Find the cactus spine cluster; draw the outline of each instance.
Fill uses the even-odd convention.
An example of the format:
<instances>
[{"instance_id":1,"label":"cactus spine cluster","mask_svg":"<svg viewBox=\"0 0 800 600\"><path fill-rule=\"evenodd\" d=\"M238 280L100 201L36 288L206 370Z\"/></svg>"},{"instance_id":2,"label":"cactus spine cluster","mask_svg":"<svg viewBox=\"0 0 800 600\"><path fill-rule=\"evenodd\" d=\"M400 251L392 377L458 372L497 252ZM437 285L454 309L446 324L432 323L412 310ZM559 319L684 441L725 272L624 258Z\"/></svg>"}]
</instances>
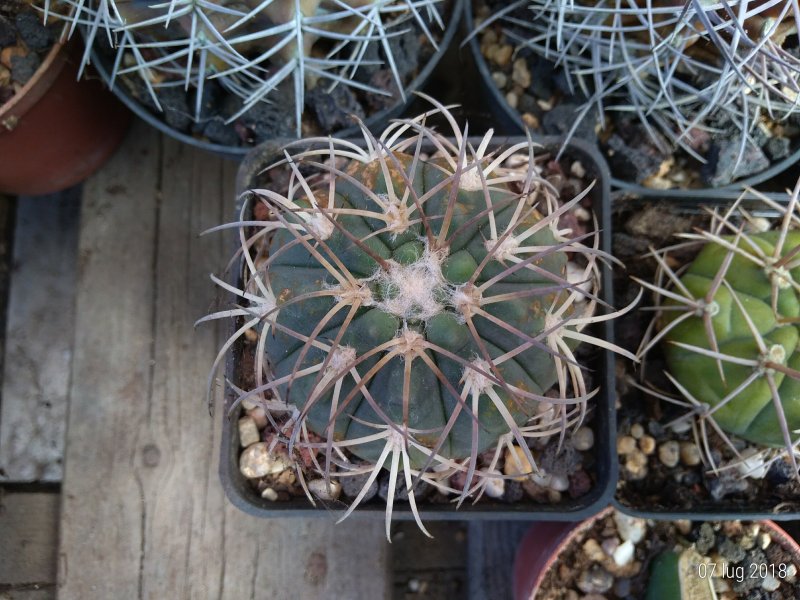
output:
<instances>
[{"instance_id":1,"label":"cactus spine cluster","mask_svg":"<svg viewBox=\"0 0 800 600\"><path fill-rule=\"evenodd\" d=\"M87 45L84 64L88 63L91 44L110 44L117 52L111 79L124 74L136 74L146 87L153 102L160 107L157 88L178 85L197 88L194 118L199 118L206 80L215 79L227 90L242 99L241 108L228 119L233 121L261 101L270 101L272 93L284 82L292 82L298 135L306 90L323 80L330 86L343 85L381 95L390 93L353 78L360 65L375 65L375 60L366 58L369 47L375 45L383 52L401 96L404 85L397 68L390 40L415 22L436 47L431 29L444 27L435 0L246 0L239 2L228 0L169 0L163 3L123 2L116 0L43 0L43 10L84 28Z\"/></svg>"},{"instance_id":2,"label":"cactus spine cluster","mask_svg":"<svg viewBox=\"0 0 800 600\"><path fill-rule=\"evenodd\" d=\"M800 10L796 2L738 0L717 2L702 0L600 0L518 0L489 19L486 24L498 19L514 26L505 30L508 38L563 67L571 88L589 97L577 121L585 117L591 109L621 111L638 117L651 135L652 141L665 152L670 151L662 136L703 162L704 158L698 151L699 137L732 126L741 140L737 163L742 160L748 144L752 144L765 117L778 122L798 113L800 86L800 57L797 53L797 38Z\"/></svg>"},{"instance_id":3,"label":"cactus spine cluster","mask_svg":"<svg viewBox=\"0 0 800 600\"><path fill-rule=\"evenodd\" d=\"M311 447L320 452L319 475L327 479L365 472L351 457L369 464L364 493L383 469L390 470L391 492L402 475L415 513L413 489L418 478L448 491L446 478L460 471L467 479L459 500L480 494L489 479L500 475L494 468L504 443L515 440L534 469L536 464L525 438L565 434L566 428L581 421L594 390L588 389L573 350L582 341L613 348L585 331L590 322L612 317L595 315L600 260L597 231L574 238L559 228L559 218L576 206L591 188L562 205L554 188L536 172L533 143L521 142L503 151L490 150L491 130L474 148L446 108L431 100L437 108L415 119L392 124L378 140L364 128L364 149L340 140L314 140L323 147L286 155L283 165L293 170L289 192L265 189L252 191L252 200L269 209L272 219L255 224L255 232L241 237L246 256L255 239L270 239L260 261L247 260L247 288L238 291L248 306L214 316L238 316L245 320L243 328L259 328L255 389L243 391L239 399L272 398L297 407L287 439L290 448ZM424 125L433 113L441 113L453 126L454 142ZM568 254L579 267L578 281L566 279ZM478 455L495 446L495 459L487 466ZM505 168L507 158L521 155L523 167ZM309 167L323 171L321 180L304 174ZM313 443L309 430L325 441ZM393 497L390 493L387 513L390 518Z\"/></svg>"},{"instance_id":4,"label":"cactus spine cluster","mask_svg":"<svg viewBox=\"0 0 800 600\"><path fill-rule=\"evenodd\" d=\"M762 207L777 214L774 230L770 228L764 218L755 218L739 201L723 212L715 211L708 231L681 235L691 244L700 244L700 252L680 276L669 267L668 250L651 253L660 265L657 283L639 281L655 293L660 312L656 322L658 333L646 343L639 354L643 356L660 342L665 355L669 378L692 410L689 414L712 426L721 434L734 434L763 448L784 448L794 463L794 448L800 428L800 356L798 349L800 314L800 220L797 213L800 190L799 183L787 204L781 205L762 196Z\"/></svg>"}]
</instances>

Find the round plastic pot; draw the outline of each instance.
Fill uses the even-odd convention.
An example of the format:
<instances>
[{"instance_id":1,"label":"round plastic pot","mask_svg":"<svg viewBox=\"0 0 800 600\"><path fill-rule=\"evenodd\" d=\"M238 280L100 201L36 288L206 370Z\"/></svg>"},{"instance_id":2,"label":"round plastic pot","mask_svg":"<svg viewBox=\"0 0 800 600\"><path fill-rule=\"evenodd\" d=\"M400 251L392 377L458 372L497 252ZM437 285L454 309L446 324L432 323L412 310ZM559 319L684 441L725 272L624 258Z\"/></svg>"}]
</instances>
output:
<instances>
[{"instance_id":1,"label":"round plastic pot","mask_svg":"<svg viewBox=\"0 0 800 600\"><path fill-rule=\"evenodd\" d=\"M597 522L607 517L614 510L610 508L576 525L555 527L553 523L534 523L521 542L515 558L513 575L514 579L514 600L534 600L550 568L554 566L561 554L569 549L574 542L594 527ZM760 527L769 533L773 541L792 556L794 562L800 563L800 545L784 530L771 520L758 520Z\"/></svg>"},{"instance_id":2,"label":"round plastic pot","mask_svg":"<svg viewBox=\"0 0 800 600\"><path fill-rule=\"evenodd\" d=\"M54 45L30 81L0 109L0 192L22 195L32 195L56 192L79 183L100 167L111 155L122 141L130 121L130 114L98 80L78 81L79 45L76 40L65 44L60 42Z\"/></svg>"},{"instance_id":3,"label":"round plastic pot","mask_svg":"<svg viewBox=\"0 0 800 600\"><path fill-rule=\"evenodd\" d=\"M706 520L711 521L734 520L764 520L787 521L800 520L800 508L796 504L788 503L780 508L781 512L775 512L777 507L771 506L724 508L710 499L692 509L655 509L645 506L634 506L624 501L617 492L611 504L620 512L642 518L658 520ZM679 215L691 216L706 215L705 207L724 211L731 203L730 199L695 195L686 196L669 203L669 208ZM622 200L614 198L611 203L611 212L615 215L619 206L633 211L656 203L656 199L642 198L629 198ZM741 202L743 207L748 209L756 216L774 217L778 213L764 209L763 203L752 198L744 198ZM787 195L765 194L772 200L778 202L787 202ZM612 217L610 230L612 235L616 232L616 223ZM740 191L735 197L742 196Z\"/></svg>"},{"instance_id":4,"label":"round plastic pot","mask_svg":"<svg viewBox=\"0 0 800 600\"><path fill-rule=\"evenodd\" d=\"M153 127L179 141L234 160L241 160L256 146L228 146L215 143L193 136L170 127L159 114L151 111L130 94L122 83L111 79L112 65L107 57L93 49L91 53L91 61L100 75L117 97L136 115ZM405 88L405 98L392 106L368 117L364 122L371 131L382 131L390 120L402 116L416 99L414 92L423 89L456 34L465 8L466 0L453 0L451 13L443 35L437 50L416 76ZM347 138L357 136L359 129L356 125L331 133L338 138Z\"/></svg>"},{"instance_id":5,"label":"round plastic pot","mask_svg":"<svg viewBox=\"0 0 800 600\"><path fill-rule=\"evenodd\" d=\"M485 498L477 504L466 502L457 510L449 504L418 503L422 518L430 520L456 520L487 519L561 521L578 521L596 513L610 504L617 482L614 359L608 351L597 352L597 359L590 366L602 391L595 397L593 426L595 434L596 482L591 491L580 498L567 500L557 505L536 504L527 499L511 504ZM239 413L235 412L230 418L223 416L220 464L220 476L223 487L231 502L247 513L260 517L311 516L330 517L331 511L314 508L304 496L285 502L271 502L260 497L240 472L238 465L241 450L237 424ZM590 194L601 232L600 249L609 252L611 238L604 233L610 230L609 191L607 166L595 148L577 141L568 146L563 153L564 161L580 160L589 178L597 180ZM280 140L254 148L241 165L238 173L235 220L239 219L245 191L262 186L257 175L275 161L283 158ZM243 384L242 341L237 341L229 352L226 367L226 379L240 389ZM355 514L382 519L385 515L385 503L378 498L359 506ZM604 265L602 272L602 299L613 307L613 294L610 269ZM393 519L409 520L414 517L406 503L394 503ZM555 152L560 146L555 138L532 138L547 151ZM599 324L597 335L611 342L613 333L608 320ZM225 414L238 395L228 387L225 398ZM494 145L509 146L525 138L511 138L496 141ZM242 282L238 273L232 283L238 288ZM231 323L230 335L242 324ZM344 506L341 502L327 509L340 510ZM351 139L353 143L363 145L363 139ZM476 148L480 141L476 138L471 141ZM436 150L422 146L423 152Z\"/></svg>"},{"instance_id":6,"label":"round plastic pot","mask_svg":"<svg viewBox=\"0 0 800 600\"><path fill-rule=\"evenodd\" d=\"M757 186L773 179L800 161L800 138L795 143L790 155L774 163L767 169L755 175L740 179L726 186L691 189L679 189L659 190L645 187L635 183L611 177L610 181L614 196L619 195L648 198L687 200L701 195L705 198L734 199L739 196L744 188ZM521 134L526 130L526 126L517 110L510 106L503 95L492 80L490 69L480 50L479 35L474 35L469 41L470 51L481 80L484 99L492 116L498 124L498 130L511 134ZM466 10L464 18L467 35L474 33L475 24L471 10Z\"/></svg>"}]
</instances>

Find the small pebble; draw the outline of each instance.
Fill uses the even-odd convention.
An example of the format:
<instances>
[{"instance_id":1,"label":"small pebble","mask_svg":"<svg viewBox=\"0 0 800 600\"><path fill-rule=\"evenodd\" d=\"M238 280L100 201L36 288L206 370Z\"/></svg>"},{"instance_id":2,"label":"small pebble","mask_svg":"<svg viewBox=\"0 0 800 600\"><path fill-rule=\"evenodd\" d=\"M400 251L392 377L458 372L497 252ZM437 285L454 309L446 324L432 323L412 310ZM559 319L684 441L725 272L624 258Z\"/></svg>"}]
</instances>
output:
<instances>
[{"instance_id":1,"label":"small pebble","mask_svg":"<svg viewBox=\"0 0 800 600\"><path fill-rule=\"evenodd\" d=\"M564 475L553 475L551 478L549 487L554 490L561 492L567 491L570 486L568 477Z\"/></svg>"},{"instance_id":2,"label":"small pebble","mask_svg":"<svg viewBox=\"0 0 800 600\"><path fill-rule=\"evenodd\" d=\"M331 480L327 486L324 479L316 479L308 482L307 486L310 492L315 496L323 500L336 500L340 496L342 487L338 482Z\"/></svg>"},{"instance_id":3,"label":"small pebble","mask_svg":"<svg viewBox=\"0 0 800 600\"><path fill-rule=\"evenodd\" d=\"M252 418L255 422L256 426L259 430L263 429L267 426L268 422L265 410L262 407L258 406L254 408L247 411L247 415Z\"/></svg>"},{"instance_id":4,"label":"small pebble","mask_svg":"<svg viewBox=\"0 0 800 600\"><path fill-rule=\"evenodd\" d=\"M603 540L601 547L603 551L606 556L612 556L616 550L620 545L620 540L616 537L611 537Z\"/></svg>"},{"instance_id":5,"label":"small pebble","mask_svg":"<svg viewBox=\"0 0 800 600\"><path fill-rule=\"evenodd\" d=\"M771 575L769 573L763 580L761 586L763 589L770 592L775 591L780 587L780 581Z\"/></svg>"},{"instance_id":6,"label":"small pebble","mask_svg":"<svg viewBox=\"0 0 800 600\"><path fill-rule=\"evenodd\" d=\"M680 442L680 461L687 466L695 466L701 464L701 454L697 445L692 442Z\"/></svg>"},{"instance_id":7,"label":"small pebble","mask_svg":"<svg viewBox=\"0 0 800 600\"><path fill-rule=\"evenodd\" d=\"M502 90L506 87L507 83L507 75L500 71L494 71L491 76L496 86Z\"/></svg>"},{"instance_id":8,"label":"small pebble","mask_svg":"<svg viewBox=\"0 0 800 600\"><path fill-rule=\"evenodd\" d=\"M680 447L677 441L669 441L660 445L658 449L658 456L661 463L669 468L673 468L679 463L680 457Z\"/></svg>"},{"instance_id":9,"label":"small pebble","mask_svg":"<svg viewBox=\"0 0 800 600\"><path fill-rule=\"evenodd\" d=\"M291 466L289 459L285 455L279 454L274 454L269 452L267 443L262 442L249 445L242 453L240 457L240 470L245 477L250 478L259 478L268 475L280 473Z\"/></svg>"},{"instance_id":10,"label":"small pebble","mask_svg":"<svg viewBox=\"0 0 800 600\"><path fill-rule=\"evenodd\" d=\"M586 174L586 170L580 161L574 161L570 167L570 172L575 176L579 178L583 178ZM633 427L632 432L633 434Z\"/></svg>"},{"instance_id":11,"label":"small pebble","mask_svg":"<svg viewBox=\"0 0 800 600\"><path fill-rule=\"evenodd\" d=\"M646 455L651 455L655 452L656 446L656 441L652 436L648 435L643 435L639 440L639 447L642 452Z\"/></svg>"},{"instance_id":12,"label":"small pebble","mask_svg":"<svg viewBox=\"0 0 800 600\"><path fill-rule=\"evenodd\" d=\"M519 58L514 61L512 69L512 79L516 84L520 85L523 89L527 89L531 84L531 75L526 62L525 58Z\"/></svg>"},{"instance_id":13,"label":"small pebble","mask_svg":"<svg viewBox=\"0 0 800 600\"><path fill-rule=\"evenodd\" d=\"M533 468L525 455L523 449L516 445L512 445L512 449L505 450L504 458L503 473L508 476L515 476L525 474L514 479L517 481L523 481L533 472Z\"/></svg>"},{"instance_id":14,"label":"small pebble","mask_svg":"<svg viewBox=\"0 0 800 600\"><path fill-rule=\"evenodd\" d=\"M239 419L238 425L240 441L240 445L245 448L260 441L260 435L255 421L251 416L246 416Z\"/></svg>"},{"instance_id":15,"label":"small pebble","mask_svg":"<svg viewBox=\"0 0 800 600\"><path fill-rule=\"evenodd\" d=\"M740 474L745 477L749 477L755 479L764 479L770 467L765 463L763 455L753 447L749 447L741 452L742 460L737 465L737 469Z\"/></svg>"},{"instance_id":16,"label":"small pebble","mask_svg":"<svg viewBox=\"0 0 800 600\"><path fill-rule=\"evenodd\" d=\"M535 130L540 128L540 122L538 118L533 114L529 112L522 113L522 119L526 126L530 128Z\"/></svg>"},{"instance_id":17,"label":"small pebble","mask_svg":"<svg viewBox=\"0 0 800 600\"><path fill-rule=\"evenodd\" d=\"M615 510L614 515L614 520L617 526L617 530L621 538L625 541L629 541L635 544L639 543L645 536L647 529L647 523L645 519L629 516Z\"/></svg>"},{"instance_id":18,"label":"small pebble","mask_svg":"<svg viewBox=\"0 0 800 600\"><path fill-rule=\"evenodd\" d=\"M338 481L342 486L344 494L350 498L354 498L358 496L366 484L370 476L369 472L356 475L340 476ZM376 479L368 488L361 502L366 502L373 498L378 492L379 485Z\"/></svg>"},{"instance_id":19,"label":"small pebble","mask_svg":"<svg viewBox=\"0 0 800 600\"><path fill-rule=\"evenodd\" d=\"M637 451L632 453L626 457L625 468L629 475L629 479L634 480L639 480L645 477L648 473L647 464L647 457L642 453Z\"/></svg>"},{"instance_id":20,"label":"small pebble","mask_svg":"<svg viewBox=\"0 0 800 600\"><path fill-rule=\"evenodd\" d=\"M502 478L500 472L496 470L487 471L487 475L490 475L486 480L485 491L486 495L492 498L502 498L505 492L505 479ZM497 475L497 477L491 477L492 475Z\"/></svg>"},{"instance_id":21,"label":"small pebble","mask_svg":"<svg viewBox=\"0 0 800 600\"><path fill-rule=\"evenodd\" d=\"M630 454L634 452L636 448L636 441L633 437L627 436L623 436L618 439L617 444L617 453L622 455L626 455Z\"/></svg>"},{"instance_id":22,"label":"small pebble","mask_svg":"<svg viewBox=\"0 0 800 600\"><path fill-rule=\"evenodd\" d=\"M562 496L561 492L553 489L547 489L547 499L550 504L558 504L562 501Z\"/></svg>"},{"instance_id":23,"label":"small pebble","mask_svg":"<svg viewBox=\"0 0 800 600\"><path fill-rule=\"evenodd\" d=\"M518 97L516 93L512 91L506 94L505 98L510 107L515 108L517 107L518 103Z\"/></svg>"},{"instance_id":24,"label":"small pebble","mask_svg":"<svg viewBox=\"0 0 800 600\"><path fill-rule=\"evenodd\" d=\"M633 542L629 540L619 545L613 554L613 559L616 565L620 566L620 567L628 565L633 560L635 549Z\"/></svg>"},{"instance_id":25,"label":"small pebble","mask_svg":"<svg viewBox=\"0 0 800 600\"><path fill-rule=\"evenodd\" d=\"M499 46L493 53L492 57L495 63L502 67L509 65L510 60L513 53L513 49L511 45L505 44L506 45Z\"/></svg>"},{"instance_id":26,"label":"small pebble","mask_svg":"<svg viewBox=\"0 0 800 600\"><path fill-rule=\"evenodd\" d=\"M691 422L687 419L682 419L675 422L669 427L673 432L677 434L687 433L691 428Z\"/></svg>"},{"instance_id":27,"label":"small pebble","mask_svg":"<svg viewBox=\"0 0 800 600\"><path fill-rule=\"evenodd\" d=\"M592 429L583 425L573 434L572 443L574 448L580 451L586 451L592 448L594 444L594 433Z\"/></svg>"},{"instance_id":28,"label":"small pebble","mask_svg":"<svg viewBox=\"0 0 800 600\"><path fill-rule=\"evenodd\" d=\"M690 520L681 519L674 521L674 523L679 532L683 535L687 535L691 532L692 524Z\"/></svg>"},{"instance_id":29,"label":"small pebble","mask_svg":"<svg viewBox=\"0 0 800 600\"><path fill-rule=\"evenodd\" d=\"M544 111L548 111L552 110L553 106L552 101L541 99L536 100L538 106Z\"/></svg>"},{"instance_id":30,"label":"small pebble","mask_svg":"<svg viewBox=\"0 0 800 600\"><path fill-rule=\"evenodd\" d=\"M574 209L573 213L578 220L582 222L587 222L591 220L591 215L590 211L580 206L579 206Z\"/></svg>"},{"instance_id":31,"label":"small pebble","mask_svg":"<svg viewBox=\"0 0 800 600\"><path fill-rule=\"evenodd\" d=\"M614 582L613 576L600 566L595 565L587 571L583 571L579 576L577 580L577 587L586 594L598 593L602 594L610 590Z\"/></svg>"},{"instance_id":32,"label":"small pebble","mask_svg":"<svg viewBox=\"0 0 800 600\"><path fill-rule=\"evenodd\" d=\"M637 423L631 426L630 431L631 436L638 440L643 436L645 432L644 428L641 424Z\"/></svg>"},{"instance_id":33,"label":"small pebble","mask_svg":"<svg viewBox=\"0 0 800 600\"><path fill-rule=\"evenodd\" d=\"M261 492L261 497L270 501L274 502L278 500L278 494L273 488L267 487Z\"/></svg>"},{"instance_id":34,"label":"small pebble","mask_svg":"<svg viewBox=\"0 0 800 600\"><path fill-rule=\"evenodd\" d=\"M789 564L786 569L786 571L784 579L789 583L795 583L797 576L797 567L793 564Z\"/></svg>"},{"instance_id":35,"label":"small pebble","mask_svg":"<svg viewBox=\"0 0 800 600\"><path fill-rule=\"evenodd\" d=\"M606 556L599 544L594 538L589 538L583 545L583 551L590 560L596 562L600 562L604 560Z\"/></svg>"},{"instance_id":36,"label":"small pebble","mask_svg":"<svg viewBox=\"0 0 800 600\"><path fill-rule=\"evenodd\" d=\"M574 499L581 497L590 491L592 484L591 478L587 472L583 469L579 469L570 475L569 478L570 486L568 492L570 497Z\"/></svg>"}]
</instances>

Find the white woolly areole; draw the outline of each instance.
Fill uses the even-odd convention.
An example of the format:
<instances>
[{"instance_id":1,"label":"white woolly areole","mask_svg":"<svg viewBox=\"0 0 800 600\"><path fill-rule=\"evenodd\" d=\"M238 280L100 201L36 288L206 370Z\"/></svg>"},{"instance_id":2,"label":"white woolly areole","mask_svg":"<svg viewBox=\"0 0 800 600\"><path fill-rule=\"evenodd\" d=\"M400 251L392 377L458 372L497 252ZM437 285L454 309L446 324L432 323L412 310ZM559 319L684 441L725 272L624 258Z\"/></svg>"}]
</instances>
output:
<instances>
[{"instance_id":1,"label":"white woolly areole","mask_svg":"<svg viewBox=\"0 0 800 600\"><path fill-rule=\"evenodd\" d=\"M765 363L784 364L786 357L786 350L781 344L774 344L767 349L765 353L762 354L761 359L760 370L769 373L773 373L774 369L767 367Z\"/></svg>"},{"instance_id":2,"label":"white woolly areole","mask_svg":"<svg viewBox=\"0 0 800 600\"><path fill-rule=\"evenodd\" d=\"M355 285L349 284L331 288L337 293L334 297L337 302L343 301L353 305L357 301L363 306L370 306L374 304L372 292L369 287L367 281L361 280Z\"/></svg>"},{"instance_id":3,"label":"white woolly areole","mask_svg":"<svg viewBox=\"0 0 800 600\"><path fill-rule=\"evenodd\" d=\"M790 271L781 265L777 267L770 264L763 269L773 285L777 285L778 289L787 289L791 287L794 282Z\"/></svg>"},{"instance_id":4,"label":"white woolly areole","mask_svg":"<svg viewBox=\"0 0 800 600\"><path fill-rule=\"evenodd\" d=\"M482 179L477 164L468 170L462 171L459 181L459 189L466 191L476 191L484 189L486 185Z\"/></svg>"},{"instance_id":5,"label":"white woolly areole","mask_svg":"<svg viewBox=\"0 0 800 600\"><path fill-rule=\"evenodd\" d=\"M379 271L372 277L387 290L386 298L376 305L384 311L407 320L420 320L425 321L442 312L444 307L436 296L441 296L442 290L446 283L441 270L442 255L427 249L422 257L414 263L403 265L389 260L389 269Z\"/></svg>"},{"instance_id":6,"label":"white woolly areole","mask_svg":"<svg viewBox=\"0 0 800 600\"><path fill-rule=\"evenodd\" d=\"M463 315L472 316L476 309L481 306L482 295L478 288L471 284L458 286L453 290L450 299L452 305L457 311Z\"/></svg>"},{"instance_id":7,"label":"white woolly areole","mask_svg":"<svg viewBox=\"0 0 800 600\"><path fill-rule=\"evenodd\" d=\"M476 370L477 369L485 373L491 373L491 367L484 359L476 358L470 362L470 366L464 368L462 379L472 390L482 393L492 388L494 384L489 378Z\"/></svg>"},{"instance_id":8,"label":"white woolly areole","mask_svg":"<svg viewBox=\"0 0 800 600\"><path fill-rule=\"evenodd\" d=\"M398 201L391 202L386 198L388 202L384 212L386 216L386 228L391 234L395 236L408 230L409 226L409 216L408 207Z\"/></svg>"},{"instance_id":9,"label":"white woolly areole","mask_svg":"<svg viewBox=\"0 0 800 600\"><path fill-rule=\"evenodd\" d=\"M404 355L415 353L424 349L424 336L416 331L405 328L403 328L399 333L396 338L398 341L396 348Z\"/></svg>"},{"instance_id":10,"label":"white woolly areole","mask_svg":"<svg viewBox=\"0 0 800 600\"><path fill-rule=\"evenodd\" d=\"M485 249L494 256L495 259L501 261L508 260L514 256L516 250L519 246L519 241L512 235L508 235L498 246L498 239L487 239L484 243Z\"/></svg>"},{"instance_id":11,"label":"white woolly areole","mask_svg":"<svg viewBox=\"0 0 800 600\"><path fill-rule=\"evenodd\" d=\"M336 226L324 215L319 213L310 216L305 225L307 230L322 240L327 240L332 234Z\"/></svg>"},{"instance_id":12,"label":"white woolly areole","mask_svg":"<svg viewBox=\"0 0 800 600\"><path fill-rule=\"evenodd\" d=\"M326 373L331 374L340 374L347 370L349 366L356 360L357 354L356 350L354 348L347 346L338 346L333 351L329 362L326 368Z\"/></svg>"}]
</instances>

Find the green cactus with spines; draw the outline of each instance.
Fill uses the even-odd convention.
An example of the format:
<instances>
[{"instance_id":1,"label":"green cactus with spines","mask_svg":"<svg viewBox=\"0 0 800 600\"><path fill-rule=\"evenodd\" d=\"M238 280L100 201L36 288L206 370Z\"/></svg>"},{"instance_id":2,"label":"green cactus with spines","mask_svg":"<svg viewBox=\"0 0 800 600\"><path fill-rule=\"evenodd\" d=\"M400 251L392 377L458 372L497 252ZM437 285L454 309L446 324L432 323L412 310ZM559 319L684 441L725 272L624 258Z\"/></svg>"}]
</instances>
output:
<instances>
[{"instance_id":1,"label":"green cactus with spines","mask_svg":"<svg viewBox=\"0 0 800 600\"><path fill-rule=\"evenodd\" d=\"M771 271L742 254L734 254L724 276L727 285L720 286L713 297L712 320L719 353L762 362L772 360L795 370L800 369L800 353L796 353L798 342L798 318L800 314L800 296L788 280L800 282L800 267L782 272ZM665 337L665 354L669 371L696 399L715 407L755 372L753 367L722 360L722 378L716 359L675 343L713 350L700 317L692 317L673 327ZM731 400L715 412L715 419L724 430L753 442L769 446L781 446L785 443L768 378L758 377ZM718 244L710 243L702 249L680 280L695 298L705 298L730 250ZM800 383L783 373L771 369L790 432L800 428ZM723 240L749 254L757 247L766 256L775 257L780 231L742 235L738 241L733 235L723 236ZM800 232L789 231L778 257L784 257L800 244ZM767 348L767 356L762 352L751 328L732 294L737 296ZM664 312L664 325L674 321L679 312ZM671 300L665 304L675 306L678 302ZM778 312L773 311L773 296Z\"/></svg>"},{"instance_id":2,"label":"green cactus with spines","mask_svg":"<svg viewBox=\"0 0 800 600\"><path fill-rule=\"evenodd\" d=\"M334 479L354 471L370 473L362 492L386 469L392 486L401 476L409 489L418 477L450 494L448 476L461 472L466 477L460 500L480 494L488 481L498 475L495 466L505 446L517 443L534 471L537 467L526 438L561 434L582 421L592 390L587 388L574 348L583 341L624 353L622 349L592 336L586 326L613 315L596 315L600 252L595 231L575 238L559 228L559 219L588 193L589 188L564 204L534 165L535 145L524 141L504 150L489 150L491 131L474 148L444 106L426 96L435 108L413 120L392 123L378 141L364 128L365 149L338 140L310 140L311 149L285 157L293 172L291 191L255 190L250 199L266 204L274 218L259 225L257 233L244 234L252 224L242 214L242 250L248 255L262 239L266 262L247 262L244 285L236 293L247 299L248 306L211 315L208 319L235 316L247 321L236 336L252 325L259 335L255 364L256 388L241 391L237 402L247 399L297 407L283 438L289 449L307 447L321 453L316 475ZM453 127L454 142L425 125L426 119L440 112ZM505 159L516 152L528 155L521 168L504 167ZM567 280L568 258L582 268L582 281ZM494 460L483 462L478 455L494 447ZM434 158L422 153L426 143L439 151ZM313 442L308 432L316 433L325 443ZM409 500L419 522L412 488ZM387 503L387 528L392 509L392 498ZM345 449L359 461L343 458Z\"/></svg>"},{"instance_id":3,"label":"green cactus with spines","mask_svg":"<svg viewBox=\"0 0 800 600\"><path fill-rule=\"evenodd\" d=\"M387 231L368 237L386 225L382 220L356 215L343 215L337 220L340 227L367 240L363 242L398 273L385 277L376 261L336 229L324 243L351 273L364 282L372 299L371 306L360 308L339 343L361 355L396 338L403 327L455 355L469 358L483 355L460 311L454 306L457 289L466 284L481 263L490 258L473 285L480 286L508 269L499 261L491 258L492 249L484 241L490 238L488 215L477 216L487 208L483 190L459 190L452 211L451 233L473 218L476 222L437 250L430 248L420 221L399 234ZM293 334L277 331L268 339L266 351L277 379L318 363L325 358L322 350L308 351L301 365L296 363L305 344L296 335L308 336L337 302L333 296L316 297L279 312L277 323ZM407 426L412 430L437 432L443 429L458 403L423 360L414 358L411 369ZM299 295L335 288L337 281L303 245L294 245L270 264L269 281L275 293L288 300ZM515 388L543 396L557 380L554 356L541 348L529 348L498 367L503 379ZM566 290L490 304L485 308L492 316L533 337L544 331L546 311L561 304L570 294ZM398 354L379 370L367 388L386 415L399 426L404 426L403 381L406 358ZM379 196L387 194L387 184L376 160L351 173L356 182L337 183L337 206L363 211L376 211L375 202L359 188L361 184ZM483 297L548 286L554 278L563 279L567 260L564 252L542 257L538 267L552 278L524 268L487 287ZM357 438L371 434L370 425L381 420L362 393L356 393L334 424L338 439ZM474 325L492 359L518 347L519 340L486 318L477 318ZM478 417L481 424L478 453L491 446L510 428L492 402L482 402ZM463 411L439 453L454 459L471 455L471 418ZM434 238L441 232L452 186L448 185L427 199L424 209ZM330 424L333 389L328 389L308 410L308 426L323 436ZM448 177L435 161L419 163L413 182L419 198ZM514 397L498 384L497 391L518 426L533 416L537 403L534 399ZM465 367L442 354L434 358L452 386L459 387ZM292 381L291 398L300 403L312 397L316 379L307 377ZM348 313L341 309L316 336L335 339ZM549 247L557 244L552 230L546 226L526 240L529 245ZM296 234L284 229L277 232L270 245L270 255L291 244ZM506 204L493 215L498 228L503 230L517 210L516 204ZM377 460L382 444L377 443L352 450L364 459ZM514 227L519 233L535 225L543 218L533 210ZM351 378L344 380L339 396L345 399L357 383ZM427 291L414 302L399 296L414 292L414 284ZM492 201L500 205L509 195L508 189L491 192ZM393 187L401 190L405 183L390 163ZM378 355L361 364L366 373L380 360ZM395 157L408 169L413 157L395 153ZM437 440L438 432L421 436L431 447ZM279 396L286 399L289 382L277 388ZM410 289L397 289L404 278ZM419 283L407 280L415 275L420 277ZM437 353L424 350L432 360Z\"/></svg>"},{"instance_id":4,"label":"green cactus with spines","mask_svg":"<svg viewBox=\"0 0 800 600\"><path fill-rule=\"evenodd\" d=\"M756 204L744 206L742 198L726 210L711 210L711 222L706 229L677 236L689 240L677 247L697 247L698 251L693 260L676 271L669 256L673 246L660 251L651 248L650 256L659 264L654 281L635 280L655 294L657 314L654 329L643 342L638 354L641 359L657 346L663 350L667 375L690 411L681 418L710 421L723 437L730 433L752 443L765 454L774 455L784 451L797 471L794 447L800 427L800 259L800 233L797 207L800 202L800 181L783 204L758 194ZM758 210L770 211L774 220L752 216Z\"/></svg>"}]
</instances>

